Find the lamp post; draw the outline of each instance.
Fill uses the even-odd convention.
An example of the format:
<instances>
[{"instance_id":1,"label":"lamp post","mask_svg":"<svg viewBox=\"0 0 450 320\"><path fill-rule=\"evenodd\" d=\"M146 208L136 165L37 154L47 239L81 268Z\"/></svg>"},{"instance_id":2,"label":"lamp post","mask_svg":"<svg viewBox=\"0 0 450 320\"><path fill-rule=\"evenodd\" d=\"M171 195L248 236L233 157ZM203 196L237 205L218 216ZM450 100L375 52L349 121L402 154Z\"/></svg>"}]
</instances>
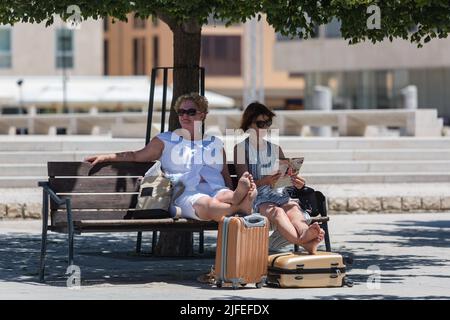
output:
<instances>
[{"instance_id":1,"label":"lamp post","mask_svg":"<svg viewBox=\"0 0 450 320\"><path fill-rule=\"evenodd\" d=\"M19 114L22 115L23 115L23 95L22 86L24 81L22 80L24 79L20 79L16 82L19 88ZM19 131L21 135L24 134L24 129L22 126Z\"/></svg>"}]
</instances>

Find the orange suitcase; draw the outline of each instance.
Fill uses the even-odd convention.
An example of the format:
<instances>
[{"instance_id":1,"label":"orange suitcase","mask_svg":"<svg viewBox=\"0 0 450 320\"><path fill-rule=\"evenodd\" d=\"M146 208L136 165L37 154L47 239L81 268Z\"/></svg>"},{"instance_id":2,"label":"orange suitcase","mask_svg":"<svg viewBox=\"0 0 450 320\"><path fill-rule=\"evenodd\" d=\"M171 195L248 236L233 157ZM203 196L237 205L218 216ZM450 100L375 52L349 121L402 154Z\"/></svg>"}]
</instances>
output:
<instances>
[{"instance_id":1,"label":"orange suitcase","mask_svg":"<svg viewBox=\"0 0 450 320\"><path fill-rule=\"evenodd\" d=\"M244 286L249 283L255 283L257 288L261 288L265 281L267 273L268 247L268 241L269 225L268 221L264 216L253 214L251 215L242 217L236 216L222 218L219 224L216 253L215 265L216 283L217 287L221 287L223 283L231 283L234 290L240 285Z\"/></svg>"}]
</instances>

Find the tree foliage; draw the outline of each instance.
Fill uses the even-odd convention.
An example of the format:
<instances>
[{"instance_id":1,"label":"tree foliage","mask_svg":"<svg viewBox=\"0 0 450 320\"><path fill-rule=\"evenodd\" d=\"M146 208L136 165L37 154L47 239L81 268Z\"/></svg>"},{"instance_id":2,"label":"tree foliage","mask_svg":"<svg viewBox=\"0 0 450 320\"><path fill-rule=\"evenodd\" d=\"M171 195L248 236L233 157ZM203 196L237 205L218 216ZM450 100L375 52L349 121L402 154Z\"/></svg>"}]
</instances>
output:
<instances>
[{"instance_id":1,"label":"tree foliage","mask_svg":"<svg viewBox=\"0 0 450 320\"><path fill-rule=\"evenodd\" d=\"M387 38L391 39L398 38L407 39L420 45L434 38L443 38L447 36L450 26L450 2L446 0L385 0L381 1L365 0L330 0L316 1L294 0L176 0L136 0L132 1L118 0L80 0L75 2L71 0L3 0L0 4L0 23L11 24L18 22L46 22L49 26L53 21L53 15L58 14L64 18L68 18L67 8L75 3L81 10L81 17L98 19L107 16L123 21L127 20L127 14L132 12L143 19L155 14L170 24L182 24L193 19L201 26L206 24L209 16L227 23L245 22L249 18L264 14L276 31L286 35L308 38L314 33L314 26L329 23L334 16L342 22L342 36L351 43L369 40L375 43ZM381 28L372 30L367 28L367 20L369 16L366 9L374 3L381 8Z\"/></svg>"}]
</instances>

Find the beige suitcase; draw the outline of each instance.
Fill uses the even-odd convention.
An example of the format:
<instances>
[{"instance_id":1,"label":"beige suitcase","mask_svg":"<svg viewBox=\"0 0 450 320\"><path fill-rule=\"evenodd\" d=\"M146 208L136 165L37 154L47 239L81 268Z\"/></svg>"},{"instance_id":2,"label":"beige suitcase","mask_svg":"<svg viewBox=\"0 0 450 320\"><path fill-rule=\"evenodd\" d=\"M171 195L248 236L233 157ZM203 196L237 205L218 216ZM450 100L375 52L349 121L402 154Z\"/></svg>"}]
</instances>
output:
<instances>
[{"instance_id":1,"label":"beige suitcase","mask_svg":"<svg viewBox=\"0 0 450 320\"><path fill-rule=\"evenodd\" d=\"M328 287L341 287L345 285L352 286L352 283L346 277L346 267L343 256L337 253L325 252L318 252L314 255L301 252L284 253L271 255L268 259L268 271L267 284L285 288L305 288Z\"/></svg>"},{"instance_id":2,"label":"beige suitcase","mask_svg":"<svg viewBox=\"0 0 450 320\"><path fill-rule=\"evenodd\" d=\"M231 283L234 289L254 282L259 289L264 284L267 273L268 245L268 241L269 227L267 218L263 216L254 214L243 217L223 217L219 224L216 253L215 266L216 287L220 287L225 283Z\"/></svg>"}]
</instances>

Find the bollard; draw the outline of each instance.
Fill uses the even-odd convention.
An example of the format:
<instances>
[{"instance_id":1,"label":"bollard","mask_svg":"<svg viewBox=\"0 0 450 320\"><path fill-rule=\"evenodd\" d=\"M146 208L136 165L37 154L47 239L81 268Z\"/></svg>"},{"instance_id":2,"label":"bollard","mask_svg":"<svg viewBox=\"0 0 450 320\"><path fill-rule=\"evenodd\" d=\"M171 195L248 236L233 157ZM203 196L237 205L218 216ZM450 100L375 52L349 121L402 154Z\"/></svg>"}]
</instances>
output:
<instances>
[{"instance_id":1,"label":"bollard","mask_svg":"<svg viewBox=\"0 0 450 320\"><path fill-rule=\"evenodd\" d=\"M331 90L327 87L323 86L315 86L314 90L313 101L313 110L328 111L332 111L332 94ZM311 127L311 131L314 136L321 136L326 137L332 135L331 127L327 126L322 126L320 127Z\"/></svg>"},{"instance_id":2,"label":"bollard","mask_svg":"<svg viewBox=\"0 0 450 320\"><path fill-rule=\"evenodd\" d=\"M401 100L402 105L400 106L404 109L412 110L416 110L418 107L418 96L417 87L414 85L409 85L404 88L400 90ZM399 133L400 136L406 136L411 135L411 131L409 133L407 128L400 128Z\"/></svg>"},{"instance_id":3,"label":"bollard","mask_svg":"<svg viewBox=\"0 0 450 320\"><path fill-rule=\"evenodd\" d=\"M402 107L405 109L417 109L418 107L418 94L417 87L414 85L409 85L401 90L402 102Z\"/></svg>"}]
</instances>

